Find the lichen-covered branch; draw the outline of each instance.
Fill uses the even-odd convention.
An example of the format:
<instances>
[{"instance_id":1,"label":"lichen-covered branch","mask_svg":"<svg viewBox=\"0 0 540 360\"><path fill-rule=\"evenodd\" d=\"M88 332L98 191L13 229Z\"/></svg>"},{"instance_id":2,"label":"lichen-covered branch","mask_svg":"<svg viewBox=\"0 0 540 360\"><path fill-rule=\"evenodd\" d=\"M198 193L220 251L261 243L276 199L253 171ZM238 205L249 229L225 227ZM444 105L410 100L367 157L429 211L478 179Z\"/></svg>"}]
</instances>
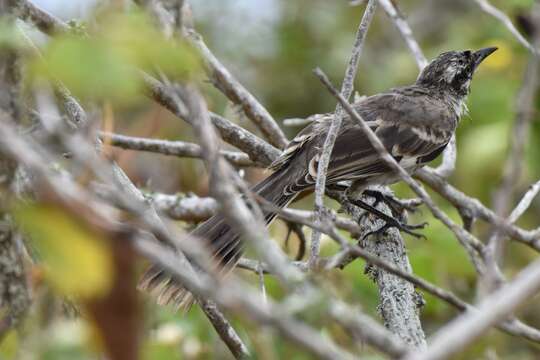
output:
<instances>
[{"instance_id":1,"label":"lichen-covered branch","mask_svg":"<svg viewBox=\"0 0 540 360\"><path fill-rule=\"evenodd\" d=\"M379 293L379 305L378 309L384 321L384 325L406 343L419 350L424 350L427 346L425 336L420 320L419 314L424 301L420 294L416 292L413 284L402 278L368 262L366 272L377 285ZM390 229L381 234L362 239L359 244L366 251L376 255L382 260L392 265L406 273L411 273L412 269L408 259L402 236L397 229ZM345 203L345 210L367 231L377 229L384 225L384 221L373 218L357 207ZM386 203L381 202L375 208L391 216L393 215Z\"/></svg>"},{"instance_id":2,"label":"lichen-covered branch","mask_svg":"<svg viewBox=\"0 0 540 360\"><path fill-rule=\"evenodd\" d=\"M23 245L22 240L13 223L9 211L10 204L16 185L16 172L18 164L4 154L0 154L0 186L2 190L0 194L0 341L4 334L12 327L18 324L24 315L30 303L30 298L23 258ZM8 47L0 48L0 112L3 116L0 121L12 121L21 122L22 110L20 103L20 72L17 51ZM11 16L12 12L7 0L0 0L0 21L14 22L15 18Z\"/></svg>"}]
</instances>

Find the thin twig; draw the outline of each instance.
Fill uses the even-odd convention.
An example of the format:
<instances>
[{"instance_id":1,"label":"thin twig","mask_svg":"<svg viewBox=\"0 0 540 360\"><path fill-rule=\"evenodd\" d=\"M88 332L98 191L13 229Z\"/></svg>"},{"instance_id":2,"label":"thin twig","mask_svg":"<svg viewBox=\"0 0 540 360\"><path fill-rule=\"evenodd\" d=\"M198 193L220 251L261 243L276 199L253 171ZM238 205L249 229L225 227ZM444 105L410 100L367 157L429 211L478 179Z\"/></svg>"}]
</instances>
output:
<instances>
[{"instance_id":1,"label":"thin twig","mask_svg":"<svg viewBox=\"0 0 540 360\"><path fill-rule=\"evenodd\" d=\"M174 195L159 193L152 193L147 195L155 208L159 211L176 220L199 222L207 219L216 213L218 209L218 205L214 198L206 197L199 197L191 194L187 195L181 194Z\"/></svg>"},{"instance_id":2,"label":"thin twig","mask_svg":"<svg viewBox=\"0 0 540 360\"><path fill-rule=\"evenodd\" d=\"M252 120L262 132L272 145L282 149L286 147L288 143L286 136L271 115L260 103L225 67L208 48L204 42L201 35L197 34L193 29L188 32L187 39L198 49L207 66L209 76L213 84L235 104L240 106L248 118Z\"/></svg>"},{"instance_id":3,"label":"thin twig","mask_svg":"<svg viewBox=\"0 0 540 360\"><path fill-rule=\"evenodd\" d=\"M483 300L477 307L478 311L465 313L439 330L431 341L427 351L422 353L414 352L405 357L405 360L432 360L447 359L457 352L462 350L483 334L492 326L509 315L517 308L540 290L540 260L537 260L518 274L513 281L508 283Z\"/></svg>"},{"instance_id":4,"label":"thin twig","mask_svg":"<svg viewBox=\"0 0 540 360\"><path fill-rule=\"evenodd\" d=\"M536 196L540 191L540 181L538 181L531 185L528 190L522 198L518 204L511 213L508 218L509 223L515 223L525 212L529 207Z\"/></svg>"},{"instance_id":5,"label":"thin twig","mask_svg":"<svg viewBox=\"0 0 540 360\"><path fill-rule=\"evenodd\" d=\"M521 86L516 99L516 114L510 146L510 150L505 163L501 182L497 190L495 191L493 207L496 214L500 216L506 216L515 191L515 187L522 175L525 150L530 127L533 119L535 110L534 107L535 99L540 83L540 54L533 53L530 57L525 72ZM488 250L492 253L489 257L492 261L499 262L503 255L503 251L506 241L506 237L502 236L500 231L496 229L493 233L488 242ZM533 11L532 17L537 25L540 20L540 4ZM535 46L540 44L540 35L535 35L534 40Z\"/></svg>"},{"instance_id":6,"label":"thin twig","mask_svg":"<svg viewBox=\"0 0 540 360\"><path fill-rule=\"evenodd\" d=\"M392 2L391 0L378 0L378 1L391 20L399 31L413 55L416 61L418 67L421 71L427 64L427 60L423 54L418 44L414 38L410 27L399 11Z\"/></svg>"},{"instance_id":7,"label":"thin twig","mask_svg":"<svg viewBox=\"0 0 540 360\"><path fill-rule=\"evenodd\" d=\"M498 216L495 212L484 205L477 199L468 196L451 185L446 181L435 173L432 169L425 168L419 170L415 173L415 177L419 179L449 201L454 206L459 210L466 209L473 217L481 219L495 226L502 231L508 236L515 240L520 242L540 252L540 233L534 230L527 231L510 223L505 219Z\"/></svg>"},{"instance_id":8,"label":"thin twig","mask_svg":"<svg viewBox=\"0 0 540 360\"><path fill-rule=\"evenodd\" d=\"M268 165L280 155L281 151L251 133L243 128L216 114L210 112L210 117L213 124L219 132L223 140L236 147L249 155L250 159L261 164ZM188 122L189 117L185 105L179 97L175 94L174 89L166 85L147 74L143 74L143 79L149 92L149 96L176 116Z\"/></svg>"},{"instance_id":9,"label":"thin twig","mask_svg":"<svg viewBox=\"0 0 540 360\"><path fill-rule=\"evenodd\" d=\"M61 33L69 31L69 25L42 9L37 7L31 2L27 0L14 0L13 3L18 17L24 20L29 20L35 24L37 28L43 32L48 34Z\"/></svg>"},{"instance_id":10,"label":"thin twig","mask_svg":"<svg viewBox=\"0 0 540 360\"><path fill-rule=\"evenodd\" d=\"M157 139L153 139L129 136L119 134L100 132L99 137L109 145L118 147L124 149L150 152L179 157L196 158L202 158L202 152L200 146L196 144L182 141L172 141ZM246 153L221 150L221 155L232 164L243 167L255 166Z\"/></svg>"},{"instance_id":11,"label":"thin twig","mask_svg":"<svg viewBox=\"0 0 540 360\"><path fill-rule=\"evenodd\" d=\"M324 203L323 203L326 184L326 174L334 144L338 134L344 114L342 107L338 104L335 111L333 119L325 139L323 147L319 155L315 188L315 202L314 207L317 214L317 221L321 221L324 214ZM349 99L353 91L354 81L357 71L358 64L368 30L374 15L377 5L377 0L370 0L367 5L356 34L350 58L347 67L342 85L341 92L344 98ZM309 261L310 267L314 268L316 266L320 250L320 242L321 234L317 231L313 231L311 238L311 251Z\"/></svg>"},{"instance_id":12,"label":"thin twig","mask_svg":"<svg viewBox=\"0 0 540 360\"><path fill-rule=\"evenodd\" d=\"M513 24L511 20L505 13L498 9L494 6L487 0L474 0L479 6L483 11L499 20L512 34L518 41L530 51L534 54L539 54L539 50L526 40L525 38Z\"/></svg>"}]
</instances>

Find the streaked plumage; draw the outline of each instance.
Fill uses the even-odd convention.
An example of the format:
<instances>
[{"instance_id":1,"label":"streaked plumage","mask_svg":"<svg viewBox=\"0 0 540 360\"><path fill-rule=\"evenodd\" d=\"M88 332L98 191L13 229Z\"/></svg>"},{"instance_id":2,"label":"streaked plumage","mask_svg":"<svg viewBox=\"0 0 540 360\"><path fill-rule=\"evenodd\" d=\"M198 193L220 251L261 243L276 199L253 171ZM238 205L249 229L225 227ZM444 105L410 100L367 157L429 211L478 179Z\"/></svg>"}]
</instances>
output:
<instances>
[{"instance_id":1,"label":"streaked plumage","mask_svg":"<svg viewBox=\"0 0 540 360\"><path fill-rule=\"evenodd\" d=\"M405 170L412 172L434 159L444 150L456 130L460 117L466 109L465 103L473 73L482 60L496 49L487 47L476 52L467 51L453 51L441 54L422 71L415 84L390 90L380 94L362 98L353 106L376 134L389 152ZM278 207L284 207L300 193L314 188L319 156L332 120L332 114L313 115L313 121L295 137L281 155L270 167L274 173L251 189ZM327 184L332 185L344 181L352 181L356 190L375 184L384 185L391 184L399 180L379 157L356 122L346 116L343 121L332 152L327 174ZM243 245L237 234L225 223L221 215L215 215L195 229L193 234L205 243L224 273L230 271L238 261L243 251ZM179 307L191 305L192 299L187 291L154 265L144 274L139 288L156 293L161 304L172 303ZM265 216L268 224L272 221L276 214L266 212Z\"/></svg>"}]
</instances>

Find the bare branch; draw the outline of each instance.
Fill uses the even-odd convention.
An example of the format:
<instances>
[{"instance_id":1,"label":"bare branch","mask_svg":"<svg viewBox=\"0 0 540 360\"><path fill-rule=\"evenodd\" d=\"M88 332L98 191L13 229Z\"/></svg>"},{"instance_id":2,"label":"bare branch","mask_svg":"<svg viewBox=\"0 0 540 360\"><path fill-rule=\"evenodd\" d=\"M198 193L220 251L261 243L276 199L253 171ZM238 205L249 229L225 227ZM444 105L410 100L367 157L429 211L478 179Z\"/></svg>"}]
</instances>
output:
<instances>
[{"instance_id":1,"label":"bare branch","mask_svg":"<svg viewBox=\"0 0 540 360\"><path fill-rule=\"evenodd\" d=\"M421 350L427 348L424 332L418 315L423 302L421 295L416 292L413 284L402 278L369 263L365 272L375 281L379 291L379 311L384 321L384 326L406 343L417 349ZM380 259L407 274L412 274L412 269L405 250L403 238L398 230L394 228L376 236L376 238L368 238L362 237L360 241L361 246L368 253L375 254ZM384 226L384 220L374 219L366 214L358 207L345 204L345 210L351 214L354 220L358 221L365 232ZM375 205L377 209L391 216L392 212L384 202Z\"/></svg>"},{"instance_id":2,"label":"bare branch","mask_svg":"<svg viewBox=\"0 0 540 360\"><path fill-rule=\"evenodd\" d=\"M353 337L359 341L368 343L374 347L394 358L400 358L409 350L400 339L392 334L389 335L383 327L371 318L362 313L359 309L352 308L340 302L336 302L331 305L330 310L333 317L351 333Z\"/></svg>"},{"instance_id":3,"label":"bare branch","mask_svg":"<svg viewBox=\"0 0 540 360\"><path fill-rule=\"evenodd\" d=\"M233 183L234 173L221 159L218 154L219 142L213 128L204 102L196 90L192 87L188 87L179 91L188 109L189 117L200 140L203 151L203 155L207 162L207 166L210 173L210 186L213 194L221 206L221 212L230 225L236 228L246 241L250 241L257 252L271 268L274 273L286 283L299 281L303 277L299 271L288 263L284 255L274 242L268 241L268 233L265 226L262 213L256 204L252 204L249 208L235 190Z\"/></svg>"},{"instance_id":4,"label":"bare branch","mask_svg":"<svg viewBox=\"0 0 540 360\"><path fill-rule=\"evenodd\" d=\"M212 123L217 129L224 140L248 154L251 160L260 164L268 165L280 155L281 151L277 149L241 127L218 115L211 112L210 116ZM165 85L147 74L143 74L143 78L149 91L150 95L155 101L163 106L179 118L189 122L189 116L183 103L174 92L174 89Z\"/></svg>"},{"instance_id":5,"label":"bare branch","mask_svg":"<svg viewBox=\"0 0 540 360\"><path fill-rule=\"evenodd\" d=\"M530 51L534 54L539 54L539 50L529 43L525 38L517 29L513 24L509 17L505 13L498 9L494 6L487 0L474 0L483 11L499 20L512 34L518 41Z\"/></svg>"},{"instance_id":6,"label":"bare branch","mask_svg":"<svg viewBox=\"0 0 540 360\"><path fill-rule=\"evenodd\" d=\"M516 101L516 114L510 146L510 150L505 163L501 183L495 193L493 206L496 214L503 217L507 214L515 191L515 187L522 175L526 141L528 137L529 131L534 114L534 107L535 99L540 83L540 54L533 53L530 57L524 76L522 85L518 93ZM503 250L506 240L497 229L490 238L488 242L488 248L492 253L491 260L496 262L500 261L503 255ZM540 20L540 5L538 5L532 15L537 24ZM540 44L540 35L537 35L534 42L535 46Z\"/></svg>"},{"instance_id":7,"label":"bare branch","mask_svg":"<svg viewBox=\"0 0 540 360\"><path fill-rule=\"evenodd\" d=\"M338 134L344 114L342 107L338 104L334 113L333 119L325 139L324 144L319 156L315 189L315 211L317 214L317 221L322 221L324 209L324 198L326 183L326 174L334 144ZM376 0L370 0L367 5L363 16L357 31L350 58L347 67L342 85L341 92L344 98L349 99L352 93L359 60L367 33L375 12L377 3ZM319 256L320 248L320 240L321 234L317 231L313 231L311 239L311 252L309 261L311 267L315 267Z\"/></svg>"},{"instance_id":8,"label":"bare branch","mask_svg":"<svg viewBox=\"0 0 540 360\"><path fill-rule=\"evenodd\" d=\"M507 317L517 308L540 290L540 261L536 261L519 273L513 281L505 285L481 302L477 307L478 311L467 312L439 330L432 340L426 352L421 353L415 352L408 355L404 360L425 360L446 359L473 342L493 325Z\"/></svg>"},{"instance_id":9,"label":"bare branch","mask_svg":"<svg viewBox=\"0 0 540 360\"><path fill-rule=\"evenodd\" d=\"M447 146L443 152L442 163L436 168L434 170L437 175L443 178L447 178L454 172L456 164L457 155L457 151L456 138L454 133L451 139Z\"/></svg>"},{"instance_id":10,"label":"bare branch","mask_svg":"<svg viewBox=\"0 0 540 360\"><path fill-rule=\"evenodd\" d=\"M12 0L16 15L22 19L31 21L39 30L47 34L60 33L69 31L69 27L66 23L45 11L45 10L39 8L31 2L27 0Z\"/></svg>"},{"instance_id":11,"label":"bare branch","mask_svg":"<svg viewBox=\"0 0 540 360\"><path fill-rule=\"evenodd\" d=\"M270 114L245 87L241 85L207 47L201 36L194 31L190 30L187 37L192 44L197 48L205 61L208 70L208 74L213 84L235 104L240 106L248 118L252 120L258 127L269 141L273 145L281 149L287 147L288 141L284 133Z\"/></svg>"},{"instance_id":12,"label":"bare branch","mask_svg":"<svg viewBox=\"0 0 540 360\"><path fill-rule=\"evenodd\" d=\"M531 185L528 190L522 198L518 204L511 213L508 218L509 223L515 223L524 212L528 209L531 204L533 200L540 191L540 181L538 181Z\"/></svg>"},{"instance_id":13,"label":"bare branch","mask_svg":"<svg viewBox=\"0 0 540 360\"><path fill-rule=\"evenodd\" d=\"M218 206L216 200L208 197L204 198L198 197L194 195L171 195L158 193L148 194L154 207L159 211L166 214L173 219L196 222L206 220L217 212Z\"/></svg>"},{"instance_id":14,"label":"bare branch","mask_svg":"<svg viewBox=\"0 0 540 360\"><path fill-rule=\"evenodd\" d=\"M125 149L150 152L179 157L198 158L202 158L202 152L200 146L196 144L180 141L173 141L135 137L117 134L100 132L99 137L107 144ZM243 167L255 166L246 154L240 152L224 151L220 151L221 155L232 164Z\"/></svg>"},{"instance_id":15,"label":"bare branch","mask_svg":"<svg viewBox=\"0 0 540 360\"><path fill-rule=\"evenodd\" d=\"M416 61L418 67L421 71L427 64L427 60L423 54L418 44L412 35L412 31L410 27L399 11L395 6L391 0L378 0L378 1L399 31L406 43L414 57Z\"/></svg>"},{"instance_id":16,"label":"bare branch","mask_svg":"<svg viewBox=\"0 0 540 360\"><path fill-rule=\"evenodd\" d=\"M228 321L219 310L214 302L207 300L200 300L201 309L203 310L218 334L234 356L238 360L251 358L250 354L246 346L237 334Z\"/></svg>"},{"instance_id":17,"label":"bare branch","mask_svg":"<svg viewBox=\"0 0 540 360\"><path fill-rule=\"evenodd\" d=\"M478 199L470 197L454 187L437 175L430 169L425 168L416 172L415 176L445 198L459 210L467 210L473 217L477 217L489 223L494 225L508 236L540 252L540 234L536 231L526 231L510 223L496 214L490 209L481 203Z\"/></svg>"}]
</instances>

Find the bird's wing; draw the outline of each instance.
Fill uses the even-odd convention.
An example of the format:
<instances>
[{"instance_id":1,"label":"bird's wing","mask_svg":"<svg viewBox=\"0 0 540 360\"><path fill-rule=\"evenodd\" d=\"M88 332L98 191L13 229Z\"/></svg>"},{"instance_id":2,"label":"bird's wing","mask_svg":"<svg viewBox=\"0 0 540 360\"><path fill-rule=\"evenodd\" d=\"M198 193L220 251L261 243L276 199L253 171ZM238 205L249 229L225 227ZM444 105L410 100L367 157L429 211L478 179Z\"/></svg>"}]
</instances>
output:
<instances>
[{"instance_id":1,"label":"bird's wing","mask_svg":"<svg viewBox=\"0 0 540 360\"><path fill-rule=\"evenodd\" d=\"M393 92L372 96L355 105L357 111L376 134L389 152L403 167L409 168L429 162L440 154L452 136L457 121L447 109L423 94L405 92ZM335 143L327 173L327 184L332 184L340 181L361 179L388 173L389 169L373 147L355 120L345 118ZM320 153L330 120L316 123L305 129L291 142L292 148L286 152L288 157L280 166L302 167L303 171L285 191L296 192L312 187L315 182Z\"/></svg>"}]
</instances>

